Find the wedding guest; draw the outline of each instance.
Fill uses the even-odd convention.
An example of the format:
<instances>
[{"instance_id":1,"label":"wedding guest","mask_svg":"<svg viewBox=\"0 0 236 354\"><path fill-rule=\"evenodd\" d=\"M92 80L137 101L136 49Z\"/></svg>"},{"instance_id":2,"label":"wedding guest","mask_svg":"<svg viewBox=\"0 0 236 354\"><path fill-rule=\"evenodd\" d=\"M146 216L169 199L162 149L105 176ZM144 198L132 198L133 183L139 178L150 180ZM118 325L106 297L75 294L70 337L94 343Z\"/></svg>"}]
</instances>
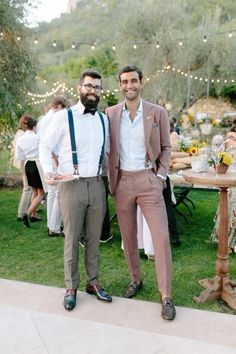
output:
<instances>
[{"instance_id":1,"label":"wedding guest","mask_svg":"<svg viewBox=\"0 0 236 354\"><path fill-rule=\"evenodd\" d=\"M68 111L64 109L56 112L49 127L45 138L40 146L40 159L44 172L45 180L49 185L59 181L59 201L64 228L65 237L64 248L64 277L66 289L64 300L64 308L69 311L75 309L77 298L77 290L80 279L78 266L79 256L79 241L84 234L85 242L85 252L86 292L96 296L98 300L110 303L113 299L98 282L99 274L98 270L99 258L99 245L102 226L105 213L105 187L102 177L102 164L108 141L108 122L106 116L96 110L100 100L102 87L101 75L94 70L86 70L80 76L77 91L80 99L76 105L71 107ZM50 154L57 148L58 160L58 175L54 176Z\"/></svg>"},{"instance_id":2,"label":"wedding guest","mask_svg":"<svg viewBox=\"0 0 236 354\"><path fill-rule=\"evenodd\" d=\"M141 98L141 90L144 85L142 71L135 66L128 66L119 71L119 85L125 99L117 105L107 108L106 112L110 123L110 150L108 154L109 185L114 200L124 248L125 256L130 276L132 282L123 290L123 296L129 298L134 297L143 286L141 276L137 237L137 206L139 205L150 229L154 248L156 271L158 284L161 295L162 317L167 320L173 320L175 316L175 308L171 296L171 251L168 230L168 222L164 200L162 192L166 182L167 172L169 164L171 143L170 142L169 121L166 111L160 106L147 102Z\"/></svg>"},{"instance_id":3,"label":"wedding guest","mask_svg":"<svg viewBox=\"0 0 236 354\"><path fill-rule=\"evenodd\" d=\"M47 185L47 220L48 236L52 237L59 236L64 236L64 234L61 230L62 225L60 208L58 201L58 185ZM42 144L46 136L48 127L53 118L55 113L59 111L68 107L67 99L63 96L55 96L51 104L51 108L40 120L37 127L37 133L39 136L40 144ZM53 168L53 173L57 175L58 169L58 165L57 150L51 152L51 160ZM60 122L57 123L60 124Z\"/></svg>"},{"instance_id":4,"label":"wedding guest","mask_svg":"<svg viewBox=\"0 0 236 354\"><path fill-rule=\"evenodd\" d=\"M23 188L17 212L17 221L23 221L23 216L26 212L29 206L32 190L28 183L28 181L25 173L24 162L23 160L16 160L15 155L16 141L17 143L18 138L22 136L25 132L26 130L26 126L23 121L24 121L24 116L22 116L19 120L18 127L17 131L14 137L12 144L12 163L15 168L19 169L22 173Z\"/></svg>"},{"instance_id":5,"label":"wedding guest","mask_svg":"<svg viewBox=\"0 0 236 354\"><path fill-rule=\"evenodd\" d=\"M37 123L36 119L33 118L27 114L22 116L22 122L25 128L25 134L18 138L16 144L15 155L15 159L18 160L25 161L25 172L29 186L33 187L32 188L32 194L30 204L27 210L23 216L23 222L26 227L30 227L29 219L32 222L40 221L41 220L37 215L37 208L44 196L44 191L42 181L40 175L41 170L38 158L39 139L35 132Z\"/></svg>"}]
</instances>

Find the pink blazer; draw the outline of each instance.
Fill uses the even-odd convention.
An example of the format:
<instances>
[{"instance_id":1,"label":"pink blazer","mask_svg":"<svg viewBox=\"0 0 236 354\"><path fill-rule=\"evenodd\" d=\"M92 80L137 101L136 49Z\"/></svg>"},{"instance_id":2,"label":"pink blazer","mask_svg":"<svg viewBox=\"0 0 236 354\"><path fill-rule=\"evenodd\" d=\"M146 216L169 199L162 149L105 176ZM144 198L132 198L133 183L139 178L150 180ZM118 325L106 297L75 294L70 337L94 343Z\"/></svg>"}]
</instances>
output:
<instances>
[{"instance_id":1,"label":"pink blazer","mask_svg":"<svg viewBox=\"0 0 236 354\"><path fill-rule=\"evenodd\" d=\"M151 160L155 173L158 173L163 176L167 175L169 163L171 146L170 139L170 134L169 121L166 110L160 106L153 104L143 100L143 118L145 141L145 146L148 160ZM109 183L111 194L113 194L117 185L119 168L120 124L121 114L124 103L124 101L114 106L106 108L106 114L109 120L110 138L110 150L107 157L108 159L108 169Z\"/></svg>"}]
</instances>

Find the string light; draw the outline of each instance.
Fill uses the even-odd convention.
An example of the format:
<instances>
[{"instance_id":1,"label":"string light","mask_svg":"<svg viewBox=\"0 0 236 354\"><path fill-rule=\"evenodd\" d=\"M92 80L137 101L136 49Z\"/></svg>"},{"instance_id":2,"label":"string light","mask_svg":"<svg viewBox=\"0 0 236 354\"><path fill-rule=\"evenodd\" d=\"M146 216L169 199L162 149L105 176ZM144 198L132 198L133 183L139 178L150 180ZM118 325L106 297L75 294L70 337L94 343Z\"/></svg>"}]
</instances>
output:
<instances>
[{"instance_id":1,"label":"string light","mask_svg":"<svg viewBox=\"0 0 236 354\"><path fill-rule=\"evenodd\" d=\"M21 40L21 36L19 35L17 35L17 40L20 41Z\"/></svg>"},{"instance_id":2,"label":"string light","mask_svg":"<svg viewBox=\"0 0 236 354\"><path fill-rule=\"evenodd\" d=\"M160 48L160 44L159 41L157 41L156 46L157 50L158 49Z\"/></svg>"},{"instance_id":3,"label":"string light","mask_svg":"<svg viewBox=\"0 0 236 354\"><path fill-rule=\"evenodd\" d=\"M35 44L38 44L38 38L36 37L34 41Z\"/></svg>"},{"instance_id":4,"label":"string light","mask_svg":"<svg viewBox=\"0 0 236 354\"><path fill-rule=\"evenodd\" d=\"M146 81L147 83L154 79L159 76L159 73L169 73L174 72L179 75L183 78L188 78L196 80L194 81L206 82L210 81L212 83L218 83L216 84L225 83L235 83L236 79L218 79L220 78L215 79L213 78L211 79L195 76L184 71L168 65L163 67L161 70L157 70L155 75L151 75L151 78L148 76L146 76ZM67 91L72 97L77 97L77 94L74 93L74 87L68 88L65 83L55 82L53 84L54 88L49 92L44 93L46 94L37 94L29 92L26 94L32 99L28 103L32 105L40 104L46 102L46 98L50 97L56 94L61 90L61 92ZM106 90L106 94L103 89L101 94L104 94L103 99L105 99L111 95L113 96L120 91L116 88L112 90ZM45 84L47 80L42 80ZM39 80L41 80L39 77L35 77Z\"/></svg>"},{"instance_id":5,"label":"string light","mask_svg":"<svg viewBox=\"0 0 236 354\"><path fill-rule=\"evenodd\" d=\"M71 47L73 48L71 49L75 49L76 47L75 43L73 42Z\"/></svg>"},{"instance_id":6,"label":"string light","mask_svg":"<svg viewBox=\"0 0 236 354\"><path fill-rule=\"evenodd\" d=\"M116 47L115 43L112 47L112 48L115 52L116 49Z\"/></svg>"},{"instance_id":7,"label":"string light","mask_svg":"<svg viewBox=\"0 0 236 354\"><path fill-rule=\"evenodd\" d=\"M135 43L133 46L133 49L137 50L135 49L137 49L137 45Z\"/></svg>"},{"instance_id":8,"label":"string light","mask_svg":"<svg viewBox=\"0 0 236 354\"><path fill-rule=\"evenodd\" d=\"M206 43L207 41L207 36L205 34L203 37L203 42Z\"/></svg>"},{"instance_id":9,"label":"string light","mask_svg":"<svg viewBox=\"0 0 236 354\"><path fill-rule=\"evenodd\" d=\"M229 31L228 36L230 38L232 38L233 34L232 35L232 31Z\"/></svg>"},{"instance_id":10,"label":"string light","mask_svg":"<svg viewBox=\"0 0 236 354\"><path fill-rule=\"evenodd\" d=\"M52 45L54 46L52 47L56 47L57 45L56 40L54 40Z\"/></svg>"},{"instance_id":11,"label":"string light","mask_svg":"<svg viewBox=\"0 0 236 354\"><path fill-rule=\"evenodd\" d=\"M183 46L183 40L181 40L183 39L179 40L179 44L178 42L179 46Z\"/></svg>"}]
</instances>

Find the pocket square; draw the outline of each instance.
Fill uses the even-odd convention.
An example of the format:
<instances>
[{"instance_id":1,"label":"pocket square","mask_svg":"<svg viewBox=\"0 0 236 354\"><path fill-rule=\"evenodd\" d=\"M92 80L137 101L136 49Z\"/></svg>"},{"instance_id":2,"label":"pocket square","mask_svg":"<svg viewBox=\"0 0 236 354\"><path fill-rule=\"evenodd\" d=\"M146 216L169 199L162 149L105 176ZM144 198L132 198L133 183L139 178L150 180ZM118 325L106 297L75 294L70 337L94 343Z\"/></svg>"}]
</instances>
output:
<instances>
[{"instance_id":1,"label":"pocket square","mask_svg":"<svg viewBox=\"0 0 236 354\"><path fill-rule=\"evenodd\" d=\"M148 120L152 119L152 116L148 116L147 115L146 120Z\"/></svg>"}]
</instances>

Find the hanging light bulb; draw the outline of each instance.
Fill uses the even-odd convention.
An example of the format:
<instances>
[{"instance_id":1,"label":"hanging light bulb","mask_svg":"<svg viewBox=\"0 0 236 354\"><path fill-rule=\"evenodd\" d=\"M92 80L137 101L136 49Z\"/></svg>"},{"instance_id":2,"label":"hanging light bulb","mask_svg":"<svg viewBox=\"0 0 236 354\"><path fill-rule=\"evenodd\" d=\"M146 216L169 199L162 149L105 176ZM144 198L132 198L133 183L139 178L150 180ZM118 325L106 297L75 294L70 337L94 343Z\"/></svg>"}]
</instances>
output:
<instances>
[{"instance_id":1,"label":"hanging light bulb","mask_svg":"<svg viewBox=\"0 0 236 354\"><path fill-rule=\"evenodd\" d=\"M38 38L36 37L34 41L35 44L38 44Z\"/></svg>"},{"instance_id":2,"label":"hanging light bulb","mask_svg":"<svg viewBox=\"0 0 236 354\"><path fill-rule=\"evenodd\" d=\"M135 43L133 46L133 49L137 49L137 45Z\"/></svg>"},{"instance_id":3,"label":"hanging light bulb","mask_svg":"<svg viewBox=\"0 0 236 354\"><path fill-rule=\"evenodd\" d=\"M158 49L160 48L160 44L159 41L157 41L156 46L157 50Z\"/></svg>"},{"instance_id":4,"label":"hanging light bulb","mask_svg":"<svg viewBox=\"0 0 236 354\"><path fill-rule=\"evenodd\" d=\"M17 40L20 41L21 40L21 36L19 35L17 35Z\"/></svg>"},{"instance_id":5,"label":"hanging light bulb","mask_svg":"<svg viewBox=\"0 0 236 354\"><path fill-rule=\"evenodd\" d=\"M229 31L228 35L230 39L233 35L232 32L233 31Z\"/></svg>"},{"instance_id":6,"label":"hanging light bulb","mask_svg":"<svg viewBox=\"0 0 236 354\"><path fill-rule=\"evenodd\" d=\"M52 47L56 47L57 45L56 40L54 40L52 45L54 46Z\"/></svg>"},{"instance_id":7,"label":"hanging light bulb","mask_svg":"<svg viewBox=\"0 0 236 354\"><path fill-rule=\"evenodd\" d=\"M116 48L115 43L112 47L112 48L115 52Z\"/></svg>"},{"instance_id":8,"label":"hanging light bulb","mask_svg":"<svg viewBox=\"0 0 236 354\"><path fill-rule=\"evenodd\" d=\"M75 49L76 46L74 42L73 42L71 47L73 48L71 49Z\"/></svg>"},{"instance_id":9,"label":"hanging light bulb","mask_svg":"<svg viewBox=\"0 0 236 354\"><path fill-rule=\"evenodd\" d=\"M203 37L203 42L206 43L207 41L207 36L205 34Z\"/></svg>"},{"instance_id":10,"label":"hanging light bulb","mask_svg":"<svg viewBox=\"0 0 236 354\"><path fill-rule=\"evenodd\" d=\"M182 38L179 42L179 46L182 46L183 45L183 41Z\"/></svg>"}]
</instances>

